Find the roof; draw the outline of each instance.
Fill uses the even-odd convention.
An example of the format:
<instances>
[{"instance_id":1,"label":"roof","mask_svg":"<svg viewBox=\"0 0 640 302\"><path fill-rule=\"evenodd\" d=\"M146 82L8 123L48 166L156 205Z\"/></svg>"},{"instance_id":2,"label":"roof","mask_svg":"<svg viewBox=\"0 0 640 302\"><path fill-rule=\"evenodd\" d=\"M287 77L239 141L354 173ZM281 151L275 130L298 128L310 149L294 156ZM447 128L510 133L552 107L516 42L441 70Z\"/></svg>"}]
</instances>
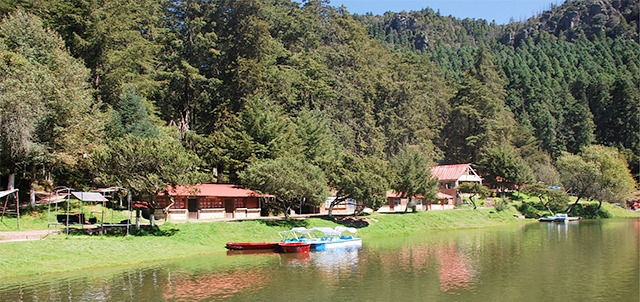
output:
<instances>
[{"instance_id":1,"label":"roof","mask_svg":"<svg viewBox=\"0 0 640 302\"><path fill-rule=\"evenodd\" d=\"M453 199L453 196L439 192L438 192L436 196L436 197L438 200L449 199Z\"/></svg>"},{"instance_id":2,"label":"roof","mask_svg":"<svg viewBox=\"0 0 640 302\"><path fill-rule=\"evenodd\" d=\"M101 194L96 192L71 192L71 194L79 200L83 201L84 202L104 202L108 200Z\"/></svg>"},{"instance_id":3,"label":"roof","mask_svg":"<svg viewBox=\"0 0 640 302\"><path fill-rule=\"evenodd\" d=\"M465 177L464 181L481 181L481 179L475 172L471 167L472 166L468 163L464 164L442 165L435 166L431 168L431 173L432 177L436 177L442 181L452 181L461 180L465 175L470 177ZM471 175L466 175L468 174L473 174ZM469 171L469 173L466 172Z\"/></svg>"},{"instance_id":4,"label":"roof","mask_svg":"<svg viewBox=\"0 0 640 302\"><path fill-rule=\"evenodd\" d=\"M185 196L208 197L206 196L235 198L242 197L274 197L273 195L261 194L255 191L243 188L237 185L231 184L198 184L200 185L188 186L179 186L173 187L169 186L167 190L170 196Z\"/></svg>"},{"instance_id":5,"label":"roof","mask_svg":"<svg viewBox=\"0 0 640 302\"><path fill-rule=\"evenodd\" d=\"M16 192L19 190L17 189L10 189L12 190L0 191L0 198L1 198Z\"/></svg>"},{"instance_id":6,"label":"roof","mask_svg":"<svg viewBox=\"0 0 640 302\"><path fill-rule=\"evenodd\" d=\"M402 198L403 193L399 192L387 192L386 195L387 198ZM420 194L417 194L412 197L414 198L424 198L424 196Z\"/></svg>"}]
</instances>

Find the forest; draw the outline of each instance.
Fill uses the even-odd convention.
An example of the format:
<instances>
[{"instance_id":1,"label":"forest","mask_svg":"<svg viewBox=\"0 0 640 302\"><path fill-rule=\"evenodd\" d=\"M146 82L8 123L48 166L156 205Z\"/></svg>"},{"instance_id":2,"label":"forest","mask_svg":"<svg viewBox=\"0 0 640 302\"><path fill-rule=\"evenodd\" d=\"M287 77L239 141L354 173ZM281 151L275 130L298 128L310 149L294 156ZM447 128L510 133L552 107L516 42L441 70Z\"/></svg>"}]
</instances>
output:
<instances>
[{"instance_id":1,"label":"forest","mask_svg":"<svg viewBox=\"0 0 640 302\"><path fill-rule=\"evenodd\" d=\"M407 196L432 196L438 190L428 171L433 164L471 163L494 189L532 184L559 186L575 196L622 203L630 198L640 176L640 109L639 6L637 0L569 0L527 20L500 25L480 19L458 19L432 10L358 15L324 0L207 0L203 1L139 0L10 0L0 3L0 187L16 187L33 202L34 192L63 186L81 189L119 185L133 191L135 200L152 200L169 185L210 182L235 183L278 196L284 209L301 199L310 204L323 203L331 190L339 202L351 197L375 208L385 202L384 191L393 190Z\"/></svg>"}]
</instances>

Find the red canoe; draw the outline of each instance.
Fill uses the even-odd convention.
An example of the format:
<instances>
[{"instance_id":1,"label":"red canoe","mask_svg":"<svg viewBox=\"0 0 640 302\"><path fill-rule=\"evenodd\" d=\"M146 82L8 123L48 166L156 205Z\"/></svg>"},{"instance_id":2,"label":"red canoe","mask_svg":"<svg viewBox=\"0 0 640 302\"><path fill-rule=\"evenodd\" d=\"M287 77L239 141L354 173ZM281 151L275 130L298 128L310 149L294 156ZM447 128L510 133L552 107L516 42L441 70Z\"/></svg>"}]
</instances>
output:
<instances>
[{"instance_id":1,"label":"red canoe","mask_svg":"<svg viewBox=\"0 0 640 302\"><path fill-rule=\"evenodd\" d=\"M230 250L269 250L269 249L273 250L275 249L279 246L278 242L227 242L226 244L226 248Z\"/></svg>"},{"instance_id":2,"label":"red canoe","mask_svg":"<svg viewBox=\"0 0 640 302\"><path fill-rule=\"evenodd\" d=\"M279 243L279 251L283 253L309 253L311 245L310 243L306 242L283 242Z\"/></svg>"}]
</instances>

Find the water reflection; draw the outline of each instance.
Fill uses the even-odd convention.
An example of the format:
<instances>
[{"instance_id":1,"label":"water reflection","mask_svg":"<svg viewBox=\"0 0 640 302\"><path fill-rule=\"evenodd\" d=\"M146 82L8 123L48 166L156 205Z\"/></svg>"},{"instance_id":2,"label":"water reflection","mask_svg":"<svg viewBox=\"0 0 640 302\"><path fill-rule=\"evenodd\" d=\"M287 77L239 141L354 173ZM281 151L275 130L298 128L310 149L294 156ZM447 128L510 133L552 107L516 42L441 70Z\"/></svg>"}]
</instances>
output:
<instances>
[{"instance_id":1,"label":"water reflection","mask_svg":"<svg viewBox=\"0 0 640 302\"><path fill-rule=\"evenodd\" d=\"M311 258L315 267L319 270L330 275L340 273L357 271L359 259L359 253L362 247L346 247L342 248L328 249L324 251L311 253Z\"/></svg>"},{"instance_id":2,"label":"water reflection","mask_svg":"<svg viewBox=\"0 0 640 302\"><path fill-rule=\"evenodd\" d=\"M206 274L194 276L189 274L169 274L166 283L162 296L164 300L179 301L200 301L209 299L224 299L232 297L235 294L248 290L258 290L270 282L270 276L261 272L247 269L228 272Z\"/></svg>"},{"instance_id":3,"label":"water reflection","mask_svg":"<svg viewBox=\"0 0 640 302\"><path fill-rule=\"evenodd\" d=\"M311 258L310 253L281 253L283 254L278 254L279 256L281 266L296 267L309 267L311 264Z\"/></svg>"},{"instance_id":4,"label":"water reflection","mask_svg":"<svg viewBox=\"0 0 640 302\"><path fill-rule=\"evenodd\" d=\"M435 253L437 256L440 267L438 277L439 275L440 287L442 291L447 292L457 289L463 289L468 288L473 280L474 272L471 264L470 255L459 251L455 242L448 245L437 246Z\"/></svg>"}]
</instances>

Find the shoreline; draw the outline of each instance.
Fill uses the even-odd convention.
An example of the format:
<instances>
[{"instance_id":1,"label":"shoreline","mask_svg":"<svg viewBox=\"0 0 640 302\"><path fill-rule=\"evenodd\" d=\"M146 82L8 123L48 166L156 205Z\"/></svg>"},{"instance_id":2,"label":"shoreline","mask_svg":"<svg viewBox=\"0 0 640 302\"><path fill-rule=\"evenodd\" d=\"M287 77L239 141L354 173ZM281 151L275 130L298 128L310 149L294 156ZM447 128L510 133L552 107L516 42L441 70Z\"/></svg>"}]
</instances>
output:
<instances>
[{"instance_id":1,"label":"shoreline","mask_svg":"<svg viewBox=\"0 0 640 302\"><path fill-rule=\"evenodd\" d=\"M278 231L296 226L314 227L323 226L333 227L340 224L322 217L312 217L301 220L294 219L284 220L182 223L178 224L168 222L159 226L160 234L150 234L123 236L101 235L51 235L43 240L6 242L0 245L0 251L3 255L3 260L0 266L0 279L54 273L70 272L84 269L151 264L155 262L167 261L206 254L226 252L224 245L227 241L279 241ZM511 225L518 226L530 223L538 223L537 220L516 218L519 212L512 208L498 213L493 209L462 209L446 211L430 211L414 213L383 214L379 213L365 216L358 220L366 220L369 225L358 228L358 236L365 240L373 238L401 236L437 230L477 229Z\"/></svg>"}]
</instances>

